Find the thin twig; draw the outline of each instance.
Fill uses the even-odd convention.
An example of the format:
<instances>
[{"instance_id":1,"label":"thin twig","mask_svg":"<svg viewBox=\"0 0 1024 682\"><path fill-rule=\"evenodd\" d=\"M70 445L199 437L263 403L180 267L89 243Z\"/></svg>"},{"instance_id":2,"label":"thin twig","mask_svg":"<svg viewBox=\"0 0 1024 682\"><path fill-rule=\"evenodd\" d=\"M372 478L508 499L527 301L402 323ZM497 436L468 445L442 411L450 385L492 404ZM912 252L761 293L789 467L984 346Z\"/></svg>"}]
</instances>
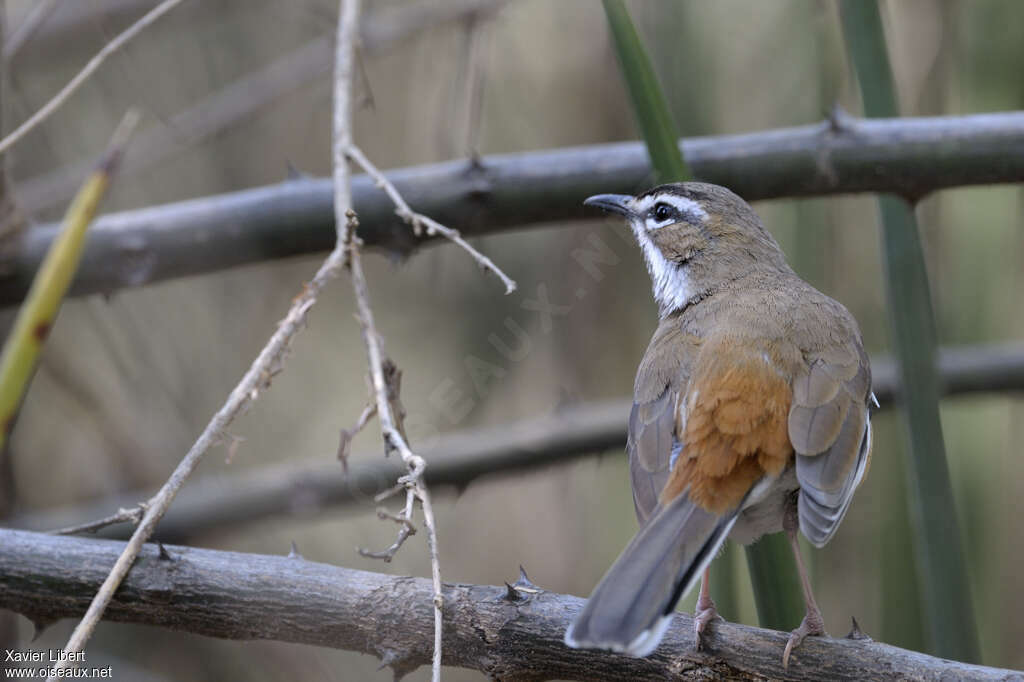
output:
<instances>
[{"instance_id":1,"label":"thin twig","mask_svg":"<svg viewBox=\"0 0 1024 682\"><path fill-rule=\"evenodd\" d=\"M165 14L183 2L183 0L165 0L104 46L71 81L66 84L63 89L27 120L0 142L0 155L6 151L63 105L70 97L103 63L107 58Z\"/></svg>"},{"instance_id":2,"label":"thin twig","mask_svg":"<svg viewBox=\"0 0 1024 682\"><path fill-rule=\"evenodd\" d=\"M292 338L305 326L306 315L327 283L336 277L344 263L346 251L344 243L340 239L335 248L324 261L313 278L293 300L291 308L249 369L157 494L148 503L146 513L78 625L65 648L65 653L81 652L113 596L147 540L179 491L204 455L226 436L228 426L238 414L268 388L274 375L278 373L286 358ZM54 680L60 671L69 667L74 656L64 656L56 665L49 679ZM350 31L346 43L339 44L339 53L347 50L351 54L354 42ZM146 17L155 18L154 13L161 8L169 9L180 0L163 3ZM349 119L343 116L338 123L347 130ZM342 173L345 187L349 185L347 167ZM342 198L350 203L350 195Z\"/></svg>"},{"instance_id":3,"label":"thin twig","mask_svg":"<svg viewBox=\"0 0 1024 682\"><path fill-rule=\"evenodd\" d=\"M357 434L363 430L368 422L376 413L376 405L372 403L365 407L363 411L352 428L344 428L340 430L338 451L336 456L342 465L344 473L348 474L348 461L352 441Z\"/></svg>"},{"instance_id":4,"label":"thin twig","mask_svg":"<svg viewBox=\"0 0 1024 682\"><path fill-rule=\"evenodd\" d=\"M355 58L354 49L359 13L359 0L340 0L339 18L337 28L333 91L332 150L333 188L336 248L345 248L346 258L348 253L347 247L343 247L348 230L346 213L352 209L351 174L345 151L352 142L351 122L353 105L353 77Z\"/></svg>"},{"instance_id":5,"label":"thin twig","mask_svg":"<svg viewBox=\"0 0 1024 682\"><path fill-rule=\"evenodd\" d=\"M386 520L391 520L401 525L397 538L394 543L383 551L373 551L363 548L358 548L359 555L367 558L380 559L386 563L390 562L408 537L416 533L416 528L412 521L412 517L416 496L413 488L406 488L406 503L402 512L394 515L385 508L378 508L377 513L379 519Z\"/></svg>"},{"instance_id":6,"label":"thin twig","mask_svg":"<svg viewBox=\"0 0 1024 682\"><path fill-rule=\"evenodd\" d=\"M380 347L380 338L375 327L359 251L360 239L354 234L358 222L352 210L349 159L354 146L351 134L352 82L354 43L358 20L359 0L340 0L334 90L333 151L334 207L338 246L344 245L345 257L351 276L367 355L378 418L386 447L398 451L409 472L398 480L408 490L405 517L410 523L414 498L420 500L427 530L433 581L435 621L432 678L433 682L440 682L442 621L442 595L435 521L428 491L421 477L426 463L410 450L392 412L392 392L385 377L384 360ZM397 545L401 544L409 533L407 525L403 525ZM393 369L386 374L394 378L395 373Z\"/></svg>"},{"instance_id":7,"label":"thin twig","mask_svg":"<svg viewBox=\"0 0 1024 682\"><path fill-rule=\"evenodd\" d=\"M516 283L510 278L487 257L466 242L458 230L445 226L426 216L413 211L395 187L386 177L365 155L355 144L349 144L346 155L362 168L389 197L396 208L395 213L411 226L417 235L425 231L428 236L441 235L458 245L468 252L486 272L491 272L501 279L506 289L506 295L516 291Z\"/></svg>"},{"instance_id":8,"label":"thin twig","mask_svg":"<svg viewBox=\"0 0 1024 682\"><path fill-rule=\"evenodd\" d=\"M104 518L82 524L63 528L51 531L52 534L61 535L73 535L83 533L93 533L108 526L126 522L137 524L142 520L146 507L146 503L142 503L130 509L122 508L115 513Z\"/></svg>"},{"instance_id":9,"label":"thin twig","mask_svg":"<svg viewBox=\"0 0 1024 682\"><path fill-rule=\"evenodd\" d=\"M422 458L412 452L395 422L392 414L388 383L385 377L383 354L380 347L380 338L375 326L359 249L361 241L355 233L358 223L351 209L347 215L347 261L355 294L359 319L362 327L362 334L366 348L377 408L378 418L386 445L399 453L409 473L399 478L399 483L405 486L407 493L407 511L411 512L408 495L413 494L421 502L427 534L431 563L435 613L434 648L432 663L432 679L436 682L440 680L443 598L442 593L435 521L429 493L422 479L426 463ZM404 540L401 535L406 532L404 525L397 546Z\"/></svg>"}]
</instances>

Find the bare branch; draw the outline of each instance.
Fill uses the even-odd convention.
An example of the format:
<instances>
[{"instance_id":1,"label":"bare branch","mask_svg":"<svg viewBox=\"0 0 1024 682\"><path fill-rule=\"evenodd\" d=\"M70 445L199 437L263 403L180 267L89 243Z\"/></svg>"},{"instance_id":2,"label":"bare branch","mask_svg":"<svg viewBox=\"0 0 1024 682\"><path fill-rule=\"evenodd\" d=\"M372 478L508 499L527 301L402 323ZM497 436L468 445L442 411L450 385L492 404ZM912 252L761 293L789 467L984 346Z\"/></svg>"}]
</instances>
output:
<instances>
[{"instance_id":1,"label":"bare branch","mask_svg":"<svg viewBox=\"0 0 1024 682\"><path fill-rule=\"evenodd\" d=\"M568 649L562 642L564 631L585 600L518 583L510 600L507 586L445 584L444 664L478 670L490 678L511 680L567 679L690 680L698 679L861 680L865 679L936 680L1020 680L1020 672L953 662L862 639L809 638L794 655L788 670L782 669L781 656L788 634L715 620L704 640L708 651L694 652L691 616L677 612L660 647L650 657L639 659L601 652ZM433 624L431 581L347 569L300 559L170 546L163 560L156 546L147 546L105 616L115 621L151 624L216 637L240 640L267 639L358 651L380 657L400 675L430 662ZM122 543L0 529L0 605L42 622L80 615L104 573L101 567L114 559ZM400 627L381 629L381 622L399 623Z\"/></svg>"},{"instance_id":2,"label":"bare branch","mask_svg":"<svg viewBox=\"0 0 1024 682\"><path fill-rule=\"evenodd\" d=\"M142 520L146 506L144 502L132 508L120 508L118 512L98 520L73 526L61 528L51 532L57 535L72 535L84 533L94 533L106 527L116 524L128 522L137 524Z\"/></svg>"},{"instance_id":3,"label":"bare branch","mask_svg":"<svg viewBox=\"0 0 1024 682\"><path fill-rule=\"evenodd\" d=\"M341 429L339 437L339 445L337 453L338 460L342 463L343 470L347 475L348 469L348 462L352 440L365 427L368 422L376 413L376 405L371 403L365 407L353 427L349 429Z\"/></svg>"},{"instance_id":4,"label":"bare branch","mask_svg":"<svg viewBox=\"0 0 1024 682\"><path fill-rule=\"evenodd\" d=\"M349 211L347 218L347 260L351 276L364 343L366 347L371 378L382 435L387 446L397 451L407 469L407 473L398 479L415 498L419 499L423 512L431 563L432 579L434 589L433 600L435 613L434 648L432 663L432 677L435 682L439 682L442 654L443 599L438 552L436 526L429 492L422 478L426 463L422 458L412 452L396 423L391 408L391 393L385 375L383 354L380 347L380 338L375 325L359 249L361 243L356 233L357 222L354 213ZM404 526L395 545L396 551L408 534ZM411 497L407 497L407 519L411 513Z\"/></svg>"},{"instance_id":5,"label":"bare branch","mask_svg":"<svg viewBox=\"0 0 1024 682\"><path fill-rule=\"evenodd\" d=\"M705 181L726 185L748 200L864 192L885 192L917 197L947 187L1024 181L1024 111L953 117L859 120L846 117L837 129L828 123L745 134L683 139L680 144L694 173ZM330 179L307 179L103 216L95 223L72 294L104 292L256 262L330 250L336 241ZM582 197L604 192L631 193L650 183L649 160L642 144L630 142L502 155L392 170L384 174L407 202L423 213L469 237L561 221L594 220L595 214L582 208ZM353 177L353 196L361 223L360 236L366 244L405 254L423 244L395 216L392 203L376 189L368 176ZM0 305L20 301L58 227L49 223L29 230L5 265L9 275L0 278ZM193 245L201 241L205 246L200 256Z\"/></svg>"},{"instance_id":6,"label":"bare branch","mask_svg":"<svg viewBox=\"0 0 1024 682\"><path fill-rule=\"evenodd\" d=\"M352 209L348 162L355 151L365 168L374 168L367 158L354 146L348 122L351 116L353 53L351 48L358 14L358 0L341 0L338 28L338 48L335 73L333 154L334 172L334 218L340 244L343 230L347 265L351 276L364 343L366 347L377 416L386 448L397 450L408 472L397 480L407 489L407 502L401 518L403 523L395 543L382 553L370 553L360 550L366 556L377 556L389 562L412 531L411 520L414 500L419 499L423 512L432 571L434 616L434 644L432 660L432 681L439 682L442 657L443 600L441 584L436 525L429 492L422 478L426 464L424 460L413 453L406 442L401 423L403 416L400 408L397 414L391 409L398 403L400 375L396 367L385 358L380 346L380 336L375 327L366 279L362 269L360 251L361 241L356 232L358 222ZM472 254L477 253L466 245Z\"/></svg>"},{"instance_id":7,"label":"bare branch","mask_svg":"<svg viewBox=\"0 0 1024 682\"><path fill-rule=\"evenodd\" d=\"M506 289L505 293L510 294L516 290L516 283L510 278L487 257L468 244L457 230L447 227L428 217L412 210L395 187L386 177L365 155L358 147L353 144L347 150L348 156L360 166L390 198L396 207L395 213L412 227L417 236L425 231L427 236L441 235L464 249L487 272L494 273L503 283Z\"/></svg>"},{"instance_id":8,"label":"bare branch","mask_svg":"<svg viewBox=\"0 0 1024 682\"><path fill-rule=\"evenodd\" d=\"M67 101L70 97L103 63L107 58L165 14L180 4L184 0L165 0L104 46L71 81L47 103L15 130L0 141L0 154L5 152L39 124L50 116Z\"/></svg>"},{"instance_id":9,"label":"bare branch","mask_svg":"<svg viewBox=\"0 0 1024 682\"><path fill-rule=\"evenodd\" d=\"M161 523L158 536L169 542L180 542L209 533L274 517L307 515L326 508L386 499L396 477L402 474L401 465L363 452L354 457L348 475L339 478L336 464L317 461L303 465L290 462L240 474L215 475L195 481ZM626 441L626 423L632 400L627 398L563 408L546 416L447 434L421 455L431 463L425 478L434 491L447 487L462 489L477 479L565 463L578 457L621 450ZM1019 393L1024 391L1024 343L940 349L938 361L944 396L955 396L989 392ZM11 519L10 526L35 530L65 526L106 515L111 508L132 506L136 500L150 498L150 492L138 489L80 506L36 513ZM891 357L872 357L873 388L885 410L899 401L899 385ZM105 537L127 537L124 529L110 528L101 533Z\"/></svg>"}]
</instances>

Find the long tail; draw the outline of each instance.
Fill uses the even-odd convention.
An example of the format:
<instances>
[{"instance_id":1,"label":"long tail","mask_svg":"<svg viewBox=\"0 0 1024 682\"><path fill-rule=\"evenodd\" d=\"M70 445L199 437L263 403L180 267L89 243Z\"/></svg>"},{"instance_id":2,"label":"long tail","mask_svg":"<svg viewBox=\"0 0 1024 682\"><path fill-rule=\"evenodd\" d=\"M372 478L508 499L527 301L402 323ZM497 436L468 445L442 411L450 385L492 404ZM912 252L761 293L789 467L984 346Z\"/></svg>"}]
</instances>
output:
<instances>
[{"instance_id":1,"label":"long tail","mask_svg":"<svg viewBox=\"0 0 1024 682\"><path fill-rule=\"evenodd\" d=\"M682 494L665 506L659 507L634 537L595 589L586 605L566 632L565 642L568 647L603 649L638 657L647 656L658 646L668 626L677 602L691 587L717 553L735 522L738 509L726 515L716 515L703 510Z\"/></svg>"}]
</instances>

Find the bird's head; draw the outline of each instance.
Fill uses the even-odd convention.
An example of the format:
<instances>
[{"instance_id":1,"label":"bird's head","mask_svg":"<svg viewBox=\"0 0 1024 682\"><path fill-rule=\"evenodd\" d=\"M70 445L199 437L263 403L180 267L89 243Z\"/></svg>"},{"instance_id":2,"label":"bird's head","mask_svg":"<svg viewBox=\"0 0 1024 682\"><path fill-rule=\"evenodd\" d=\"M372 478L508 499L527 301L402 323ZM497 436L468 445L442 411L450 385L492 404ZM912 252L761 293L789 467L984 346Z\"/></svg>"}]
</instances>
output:
<instances>
[{"instance_id":1,"label":"bird's head","mask_svg":"<svg viewBox=\"0 0 1024 682\"><path fill-rule=\"evenodd\" d=\"M594 195L585 200L584 204L621 214L627 219L642 250L652 281L653 291L662 318L709 294L720 286L749 274L767 269L789 271L784 255L749 204L725 187L705 183L685 182L658 186L636 196L609 194Z\"/></svg>"}]
</instances>

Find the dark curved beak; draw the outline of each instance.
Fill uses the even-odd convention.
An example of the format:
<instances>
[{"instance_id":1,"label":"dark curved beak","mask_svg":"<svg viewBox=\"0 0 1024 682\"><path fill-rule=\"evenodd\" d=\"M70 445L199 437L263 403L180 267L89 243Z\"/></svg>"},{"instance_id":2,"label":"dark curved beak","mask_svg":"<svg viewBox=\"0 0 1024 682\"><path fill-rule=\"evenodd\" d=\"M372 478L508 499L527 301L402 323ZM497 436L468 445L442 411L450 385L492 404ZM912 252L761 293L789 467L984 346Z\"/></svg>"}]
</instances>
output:
<instances>
[{"instance_id":1,"label":"dark curved beak","mask_svg":"<svg viewBox=\"0 0 1024 682\"><path fill-rule=\"evenodd\" d=\"M620 214L628 218L632 216L632 211L630 207L630 203L634 197L629 195L611 194L599 194L587 198L583 203L588 206L593 206L608 211Z\"/></svg>"}]
</instances>

